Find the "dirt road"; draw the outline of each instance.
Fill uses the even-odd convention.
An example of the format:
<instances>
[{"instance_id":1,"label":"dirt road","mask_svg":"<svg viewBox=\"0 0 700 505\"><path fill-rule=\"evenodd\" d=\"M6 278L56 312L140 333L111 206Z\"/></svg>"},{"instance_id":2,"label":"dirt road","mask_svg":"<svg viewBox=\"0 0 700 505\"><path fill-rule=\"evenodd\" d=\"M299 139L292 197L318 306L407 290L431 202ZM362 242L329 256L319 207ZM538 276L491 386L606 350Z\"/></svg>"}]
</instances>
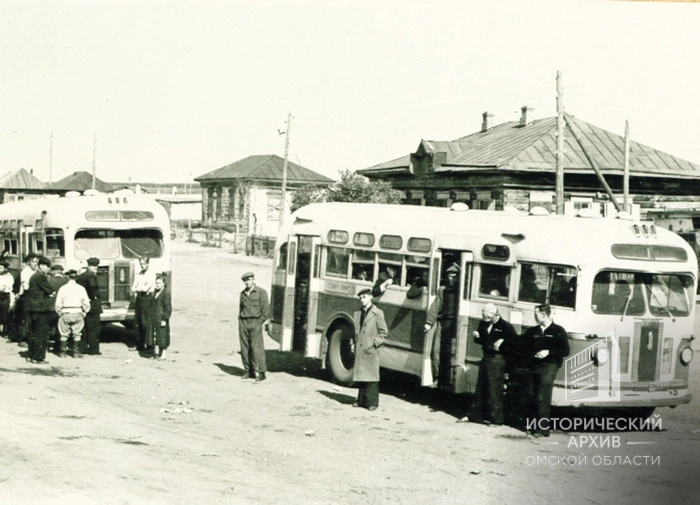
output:
<instances>
[{"instance_id":1,"label":"dirt road","mask_svg":"<svg viewBox=\"0 0 700 505\"><path fill-rule=\"evenodd\" d=\"M176 243L171 359L163 362L146 359L129 350L123 341L128 334L120 325L105 329L101 356L77 359L49 356L50 365L31 365L20 358L18 346L0 341L0 504L405 504L506 504L623 504L692 503L700 493L700 424L700 355L697 348L692 381L696 402L674 409L659 409L664 431L581 434L554 433L550 439L534 439L510 428L458 423L464 400L419 388L413 379L397 374L384 374L380 409L374 412L351 408L356 390L333 385L317 362L275 351L275 343L268 339L269 380L259 384L243 379L235 325L241 272L253 268L262 287L270 287L270 263L192 244ZM582 444L581 436L596 436L601 440ZM622 465L609 466L617 455Z\"/></svg>"}]
</instances>

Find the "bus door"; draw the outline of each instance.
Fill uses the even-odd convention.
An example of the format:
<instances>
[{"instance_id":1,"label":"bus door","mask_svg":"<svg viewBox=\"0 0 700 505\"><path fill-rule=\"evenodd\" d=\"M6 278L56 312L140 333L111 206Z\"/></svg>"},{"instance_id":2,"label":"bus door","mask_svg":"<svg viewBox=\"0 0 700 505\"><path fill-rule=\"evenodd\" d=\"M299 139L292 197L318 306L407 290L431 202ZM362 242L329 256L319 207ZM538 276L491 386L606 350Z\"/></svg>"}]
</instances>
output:
<instances>
[{"instance_id":1,"label":"bus door","mask_svg":"<svg viewBox=\"0 0 700 505\"><path fill-rule=\"evenodd\" d=\"M422 372L422 385L437 384L438 387L458 393L466 391L466 369L464 361L468 331L469 298L466 294L470 283L473 255L470 251L442 248L438 255L433 258L429 310L438 310L440 328L432 332L428 331L424 345L424 358L429 357L430 367L424 364ZM449 274L456 269L456 275ZM438 309L442 300L442 307Z\"/></svg>"},{"instance_id":2,"label":"bus door","mask_svg":"<svg viewBox=\"0 0 700 505\"><path fill-rule=\"evenodd\" d=\"M320 248L320 238L316 236L304 235L298 235L291 238L288 244L288 267L286 272L285 289L281 350L303 351L306 357L320 357L322 351L320 335L316 331L319 292L321 288L318 269Z\"/></svg>"}]
</instances>

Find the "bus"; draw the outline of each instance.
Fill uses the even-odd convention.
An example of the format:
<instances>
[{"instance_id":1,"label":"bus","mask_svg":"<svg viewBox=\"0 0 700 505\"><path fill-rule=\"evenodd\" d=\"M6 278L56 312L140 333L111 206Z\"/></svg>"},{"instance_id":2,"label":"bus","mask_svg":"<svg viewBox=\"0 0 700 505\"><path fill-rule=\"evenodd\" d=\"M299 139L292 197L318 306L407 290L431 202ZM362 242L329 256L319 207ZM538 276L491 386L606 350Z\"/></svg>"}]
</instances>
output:
<instances>
[{"instance_id":1,"label":"bus","mask_svg":"<svg viewBox=\"0 0 700 505\"><path fill-rule=\"evenodd\" d=\"M474 393L482 352L471 336L478 325L484 305L492 302L519 333L534 325L534 307L546 303L552 306L555 321L567 330L571 351L557 375L552 397L553 406L582 408L578 412L648 417L656 407L689 403L689 365L693 357L692 344L698 267L693 249L676 234L621 213L617 218L551 215L539 207L527 214L470 209L462 203L446 208L372 204L326 203L308 205L296 211L278 238L273 262L271 334L283 351L296 351L321 360L338 383L348 386L352 383L354 322L351 314L360 307L355 293L374 284L380 273L393 266L397 279L374 303L385 312L389 332L380 352L382 367L418 376L423 386L433 385L430 337L423 331L427 313L450 266L459 265L457 321L453 335L441 338L449 360L441 360L439 388L457 393ZM406 294L416 281L425 284L417 298Z\"/></svg>"},{"instance_id":2,"label":"bus","mask_svg":"<svg viewBox=\"0 0 700 505\"><path fill-rule=\"evenodd\" d=\"M73 191L62 197L52 195L41 198L21 200L0 205L0 238L4 257L13 273L17 273L22 267L22 258L28 253L33 252L46 256L51 262L79 272L86 267L88 258L95 257L100 259L97 275L102 308L101 321L106 322L122 322L126 326L133 326L134 316L131 295L131 287L135 274L139 269L138 257L145 255L150 257L150 268L170 279L172 270L170 251L170 222L166 210L153 199L126 191L108 194L92 193L89 189L86 196Z\"/></svg>"}]
</instances>

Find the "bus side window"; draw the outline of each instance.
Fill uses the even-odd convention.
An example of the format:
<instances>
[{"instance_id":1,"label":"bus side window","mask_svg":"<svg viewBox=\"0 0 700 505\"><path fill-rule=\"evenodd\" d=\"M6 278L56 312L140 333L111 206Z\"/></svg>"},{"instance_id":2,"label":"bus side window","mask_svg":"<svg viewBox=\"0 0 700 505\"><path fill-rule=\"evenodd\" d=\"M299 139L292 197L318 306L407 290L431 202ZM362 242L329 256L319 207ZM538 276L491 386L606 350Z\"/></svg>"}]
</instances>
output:
<instances>
[{"instance_id":1,"label":"bus side window","mask_svg":"<svg viewBox=\"0 0 700 505\"><path fill-rule=\"evenodd\" d=\"M510 267L502 265L481 264L481 277L480 281L479 294L482 295L503 298L507 298L509 290Z\"/></svg>"},{"instance_id":2,"label":"bus side window","mask_svg":"<svg viewBox=\"0 0 700 505\"><path fill-rule=\"evenodd\" d=\"M357 250L353 250L352 266L352 270L351 274L353 279L366 281L370 282L374 280L374 271L375 253L371 251Z\"/></svg>"},{"instance_id":3,"label":"bus side window","mask_svg":"<svg viewBox=\"0 0 700 505\"><path fill-rule=\"evenodd\" d=\"M288 243L286 242L280 246L278 254L277 270L282 270L286 271L287 265L288 247Z\"/></svg>"},{"instance_id":4,"label":"bus side window","mask_svg":"<svg viewBox=\"0 0 700 505\"><path fill-rule=\"evenodd\" d=\"M541 276L538 276L537 268L531 264L522 264L521 269L519 292L519 300L522 301L540 304L544 303L546 298L546 276L542 282ZM544 285L544 289L540 287L540 283Z\"/></svg>"},{"instance_id":5,"label":"bus side window","mask_svg":"<svg viewBox=\"0 0 700 505\"><path fill-rule=\"evenodd\" d=\"M326 274L335 277L347 278L349 261L349 251L344 248L331 247L327 249L326 266Z\"/></svg>"},{"instance_id":6,"label":"bus side window","mask_svg":"<svg viewBox=\"0 0 700 505\"><path fill-rule=\"evenodd\" d=\"M550 272L552 279L552 284L550 290L548 303L557 306L571 308L575 308L575 303L577 283L576 270L570 267L551 267Z\"/></svg>"},{"instance_id":7,"label":"bus side window","mask_svg":"<svg viewBox=\"0 0 700 505\"><path fill-rule=\"evenodd\" d=\"M366 281L371 282L372 278L371 272L372 268L370 268L366 265L358 264L353 264L352 271L352 278L356 280Z\"/></svg>"}]
</instances>

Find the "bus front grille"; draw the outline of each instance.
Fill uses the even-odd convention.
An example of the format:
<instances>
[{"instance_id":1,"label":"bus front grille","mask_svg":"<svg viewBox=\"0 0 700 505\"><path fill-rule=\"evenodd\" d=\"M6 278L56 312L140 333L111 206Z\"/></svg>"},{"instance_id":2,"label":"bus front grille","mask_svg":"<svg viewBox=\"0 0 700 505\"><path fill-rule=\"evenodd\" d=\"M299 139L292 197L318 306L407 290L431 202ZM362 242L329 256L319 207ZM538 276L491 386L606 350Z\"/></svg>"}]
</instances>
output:
<instances>
[{"instance_id":1,"label":"bus front grille","mask_svg":"<svg viewBox=\"0 0 700 505\"><path fill-rule=\"evenodd\" d=\"M642 381L653 381L657 380L657 367L661 329L661 324L657 321L646 321L638 325L638 329L636 343L638 360L637 365L637 380Z\"/></svg>"},{"instance_id":2,"label":"bus front grille","mask_svg":"<svg viewBox=\"0 0 700 505\"><path fill-rule=\"evenodd\" d=\"M109 267L105 266L100 266L97 271L98 293L99 299L101 303L109 303Z\"/></svg>"},{"instance_id":3,"label":"bus front grille","mask_svg":"<svg viewBox=\"0 0 700 505\"><path fill-rule=\"evenodd\" d=\"M120 302L128 302L130 299L131 288L130 284L131 276L130 272L131 268L129 263L115 263L114 268L114 300Z\"/></svg>"}]
</instances>

